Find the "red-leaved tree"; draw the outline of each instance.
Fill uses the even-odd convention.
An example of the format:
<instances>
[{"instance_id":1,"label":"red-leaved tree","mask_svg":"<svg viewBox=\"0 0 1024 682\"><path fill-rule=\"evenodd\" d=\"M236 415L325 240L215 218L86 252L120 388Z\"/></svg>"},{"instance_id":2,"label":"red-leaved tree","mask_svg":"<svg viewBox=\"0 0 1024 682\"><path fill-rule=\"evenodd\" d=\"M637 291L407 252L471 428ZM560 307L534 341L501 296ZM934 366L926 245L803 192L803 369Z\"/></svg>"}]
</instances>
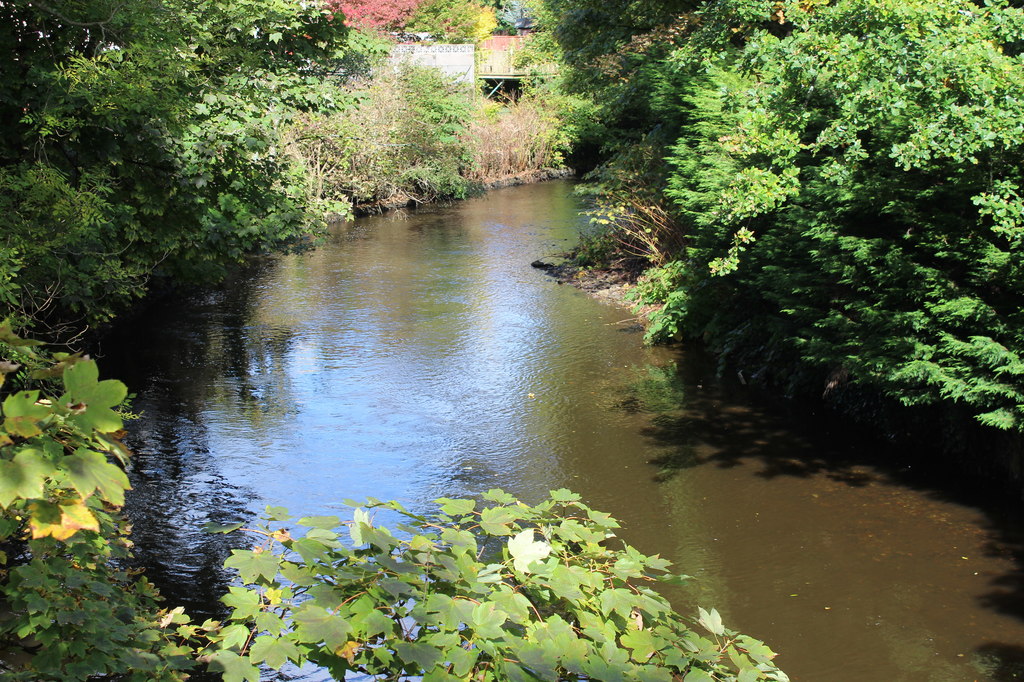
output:
<instances>
[{"instance_id":1,"label":"red-leaved tree","mask_svg":"<svg viewBox=\"0 0 1024 682\"><path fill-rule=\"evenodd\" d=\"M342 13L349 25L362 26L391 30L401 29L406 21L422 0L328 0L327 4L330 9Z\"/></svg>"}]
</instances>

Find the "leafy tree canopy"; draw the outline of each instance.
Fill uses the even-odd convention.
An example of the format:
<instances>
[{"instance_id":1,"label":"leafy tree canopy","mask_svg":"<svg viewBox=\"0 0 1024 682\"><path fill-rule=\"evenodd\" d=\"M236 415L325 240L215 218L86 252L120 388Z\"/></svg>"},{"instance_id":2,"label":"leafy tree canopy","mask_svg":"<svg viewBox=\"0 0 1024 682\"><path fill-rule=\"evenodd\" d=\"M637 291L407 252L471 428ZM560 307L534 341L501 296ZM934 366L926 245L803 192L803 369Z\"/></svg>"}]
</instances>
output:
<instances>
[{"instance_id":1,"label":"leafy tree canopy","mask_svg":"<svg viewBox=\"0 0 1024 682\"><path fill-rule=\"evenodd\" d=\"M0 81L0 121L6 133L0 143L0 207L6 292L28 317L80 315L84 323L101 321L142 292L153 274L195 281L214 277L243 254L293 243L314 229L302 179L281 152L277 134L293 111L338 106L345 101L320 78L345 50L346 28L318 4L288 1L210 3L88 0L51 4L17 0L0 4L0 53L4 54L4 76Z\"/></svg>"},{"instance_id":2,"label":"leafy tree canopy","mask_svg":"<svg viewBox=\"0 0 1024 682\"><path fill-rule=\"evenodd\" d=\"M1024 430L1022 279L1019 266L1024 220L1022 163L1024 70L1021 60L1024 19L1021 9L1008 2L856 0L817 2L729 0L711 3L619 5L549 1L568 63L580 75L575 86L595 93L607 133L606 163L595 177L605 194L626 193L667 208L669 215L654 226L672 238L646 240L652 262L664 265L645 280L635 297L667 304L652 326L652 334L702 334L722 353L722 358L794 392L853 402L883 396L953 424L962 415L999 429ZM621 224L631 230L658 211L619 201ZM671 39L652 43L648 37L664 33Z\"/></svg>"},{"instance_id":3,"label":"leafy tree canopy","mask_svg":"<svg viewBox=\"0 0 1024 682\"><path fill-rule=\"evenodd\" d=\"M379 29L396 30L403 28L406 22L420 4L422 0L348 0L343 2L330 0L327 5L333 10L338 11L344 16L346 21L355 25Z\"/></svg>"}]
</instances>

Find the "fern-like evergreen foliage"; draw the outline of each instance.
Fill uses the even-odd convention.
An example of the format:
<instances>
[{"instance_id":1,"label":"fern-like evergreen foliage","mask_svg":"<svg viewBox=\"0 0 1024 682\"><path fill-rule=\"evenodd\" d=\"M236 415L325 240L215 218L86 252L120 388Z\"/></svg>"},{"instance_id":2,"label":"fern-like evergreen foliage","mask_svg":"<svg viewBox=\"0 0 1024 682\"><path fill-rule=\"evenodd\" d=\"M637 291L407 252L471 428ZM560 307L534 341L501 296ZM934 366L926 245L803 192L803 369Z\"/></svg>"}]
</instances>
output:
<instances>
[{"instance_id":1,"label":"fern-like evergreen foliage","mask_svg":"<svg viewBox=\"0 0 1024 682\"><path fill-rule=\"evenodd\" d=\"M739 364L795 393L839 397L843 394L875 395L916 408L928 407L1002 430L1024 431L1024 387L1021 380L1024 326L1021 248L1024 231L1024 108L1024 66L1020 58L1024 12L1004 2L980 4L963 0L922 3L852 0L823 3L736 0L706 4L672 24L685 36L667 56L648 51L646 69L662 73L648 99L653 113L643 122L652 129L670 122L677 130L676 142L664 150L670 166L663 197L675 207L683 246L672 255L674 291L663 291L664 269L649 274L634 295L638 301L666 304L654 317L650 336L701 335L722 353L723 362ZM614 48L622 51L641 42L636 36Z\"/></svg>"}]
</instances>

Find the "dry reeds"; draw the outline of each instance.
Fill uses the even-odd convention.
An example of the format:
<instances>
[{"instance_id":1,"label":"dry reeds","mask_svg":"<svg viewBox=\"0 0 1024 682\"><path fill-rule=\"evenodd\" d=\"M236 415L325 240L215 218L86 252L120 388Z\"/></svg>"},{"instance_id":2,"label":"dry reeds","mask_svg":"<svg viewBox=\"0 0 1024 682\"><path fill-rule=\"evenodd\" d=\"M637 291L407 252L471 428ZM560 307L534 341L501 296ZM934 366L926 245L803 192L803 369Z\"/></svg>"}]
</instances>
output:
<instances>
[{"instance_id":1,"label":"dry reeds","mask_svg":"<svg viewBox=\"0 0 1024 682\"><path fill-rule=\"evenodd\" d=\"M468 131L468 140L473 149L474 163L467 175L470 180L484 184L498 180L560 165L561 161L556 148L557 119L535 102L522 101L508 104L500 108L490 103L483 106Z\"/></svg>"}]
</instances>

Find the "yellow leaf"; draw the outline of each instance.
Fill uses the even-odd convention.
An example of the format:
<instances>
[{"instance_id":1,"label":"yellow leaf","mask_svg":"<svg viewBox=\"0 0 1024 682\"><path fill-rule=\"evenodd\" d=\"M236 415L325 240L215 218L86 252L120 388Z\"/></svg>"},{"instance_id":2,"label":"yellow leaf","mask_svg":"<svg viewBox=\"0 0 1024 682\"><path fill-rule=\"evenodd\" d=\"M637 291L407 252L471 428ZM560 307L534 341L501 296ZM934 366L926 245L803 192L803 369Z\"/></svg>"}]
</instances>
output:
<instances>
[{"instance_id":1,"label":"yellow leaf","mask_svg":"<svg viewBox=\"0 0 1024 682\"><path fill-rule=\"evenodd\" d=\"M265 597L267 601L270 605L276 605L281 603L283 591L281 589L273 588L268 588L265 593Z\"/></svg>"},{"instance_id":2,"label":"yellow leaf","mask_svg":"<svg viewBox=\"0 0 1024 682\"><path fill-rule=\"evenodd\" d=\"M81 530L99 531L99 522L85 504L81 502L71 504L61 505L55 510L51 509L54 505L43 503L34 503L29 506L31 516L29 524L33 539L37 539L49 536L57 540L66 540ZM59 511L59 518L54 512Z\"/></svg>"},{"instance_id":3,"label":"yellow leaf","mask_svg":"<svg viewBox=\"0 0 1024 682\"><path fill-rule=\"evenodd\" d=\"M343 647L339 647L336 651L336 655L343 657L348 661L350 665L353 664L356 652L360 649L360 643L353 641L348 641Z\"/></svg>"}]
</instances>

